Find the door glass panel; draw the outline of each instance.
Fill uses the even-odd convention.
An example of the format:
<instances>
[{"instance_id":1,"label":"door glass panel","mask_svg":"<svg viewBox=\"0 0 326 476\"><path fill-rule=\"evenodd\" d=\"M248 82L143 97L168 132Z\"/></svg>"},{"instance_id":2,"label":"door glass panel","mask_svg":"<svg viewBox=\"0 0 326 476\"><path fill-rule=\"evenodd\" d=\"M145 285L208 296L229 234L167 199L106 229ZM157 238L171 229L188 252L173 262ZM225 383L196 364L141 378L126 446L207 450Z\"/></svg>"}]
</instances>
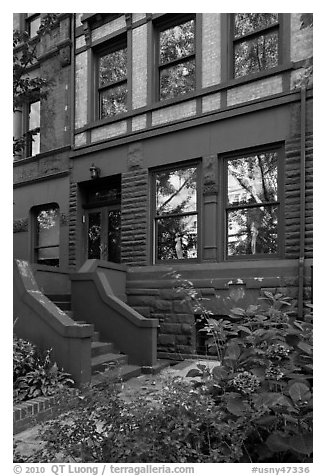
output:
<instances>
[{"instance_id":1,"label":"door glass panel","mask_svg":"<svg viewBox=\"0 0 326 476\"><path fill-rule=\"evenodd\" d=\"M101 259L101 212L94 212L89 214L88 219L88 259Z\"/></svg>"},{"instance_id":2,"label":"door glass panel","mask_svg":"<svg viewBox=\"0 0 326 476\"><path fill-rule=\"evenodd\" d=\"M120 210L108 210L108 248L107 257L108 261L114 262L116 263L120 263L121 244L120 240L121 218L121 214Z\"/></svg>"}]
</instances>

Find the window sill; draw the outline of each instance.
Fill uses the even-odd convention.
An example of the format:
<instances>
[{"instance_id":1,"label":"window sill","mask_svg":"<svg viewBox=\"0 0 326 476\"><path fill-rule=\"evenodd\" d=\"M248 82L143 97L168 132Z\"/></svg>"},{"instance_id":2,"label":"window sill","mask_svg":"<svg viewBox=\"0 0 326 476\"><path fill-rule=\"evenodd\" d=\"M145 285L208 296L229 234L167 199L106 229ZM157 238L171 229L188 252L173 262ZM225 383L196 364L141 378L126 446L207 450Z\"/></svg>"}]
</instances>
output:
<instances>
[{"instance_id":1,"label":"window sill","mask_svg":"<svg viewBox=\"0 0 326 476\"><path fill-rule=\"evenodd\" d=\"M122 121L136 116L168 107L181 104L194 99L201 98L209 94L225 91L229 89L251 83L255 81L277 75L295 69L295 65L291 62L290 62L266 71L264 71L247 76L235 79L230 79L224 82L204 88L198 91L194 91L175 98L168 99L163 101L155 101L149 105L120 114L116 116L103 119L97 119L80 128L75 129L74 133L77 134L88 131L92 129Z\"/></svg>"}]
</instances>

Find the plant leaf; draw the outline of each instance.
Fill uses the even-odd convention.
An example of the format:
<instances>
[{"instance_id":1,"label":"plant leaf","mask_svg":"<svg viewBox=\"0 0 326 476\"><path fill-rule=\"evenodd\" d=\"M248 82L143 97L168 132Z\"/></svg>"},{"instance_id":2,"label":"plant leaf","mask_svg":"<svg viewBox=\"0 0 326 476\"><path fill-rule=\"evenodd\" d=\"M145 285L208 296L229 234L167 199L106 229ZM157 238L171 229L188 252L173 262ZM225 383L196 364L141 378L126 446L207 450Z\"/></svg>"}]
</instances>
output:
<instances>
[{"instance_id":1,"label":"plant leaf","mask_svg":"<svg viewBox=\"0 0 326 476\"><path fill-rule=\"evenodd\" d=\"M289 448L289 438L284 436L279 433L273 433L267 438L266 443L268 447L268 448L274 452L280 452L287 451Z\"/></svg>"},{"instance_id":2,"label":"plant leaf","mask_svg":"<svg viewBox=\"0 0 326 476\"><path fill-rule=\"evenodd\" d=\"M200 370L196 369L192 369L187 373L186 377L194 377L201 376L202 374L202 372Z\"/></svg>"},{"instance_id":3,"label":"plant leaf","mask_svg":"<svg viewBox=\"0 0 326 476\"><path fill-rule=\"evenodd\" d=\"M289 440L289 446L295 451L301 454L309 455L312 453L313 449L313 437L312 433L307 433L303 434L297 435L291 437Z\"/></svg>"},{"instance_id":4,"label":"plant leaf","mask_svg":"<svg viewBox=\"0 0 326 476\"><path fill-rule=\"evenodd\" d=\"M290 396L294 402L305 401L309 401L312 395L308 386L301 382L295 382L289 387L288 391Z\"/></svg>"}]
</instances>

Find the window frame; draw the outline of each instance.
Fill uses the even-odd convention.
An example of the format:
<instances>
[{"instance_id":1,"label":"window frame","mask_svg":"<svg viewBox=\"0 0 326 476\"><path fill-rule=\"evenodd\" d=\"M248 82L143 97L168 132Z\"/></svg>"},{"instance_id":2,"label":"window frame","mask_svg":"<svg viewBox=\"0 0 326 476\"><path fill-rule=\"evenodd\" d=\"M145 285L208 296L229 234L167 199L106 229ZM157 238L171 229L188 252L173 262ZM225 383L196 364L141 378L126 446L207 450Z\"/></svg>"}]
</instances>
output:
<instances>
[{"instance_id":1,"label":"window frame","mask_svg":"<svg viewBox=\"0 0 326 476\"><path fill-rule=\"evenodd\" d=\"M283 143L276 143L267 145L238 150L231 153L223 154L221 162L222 194L223 194L221 202L222 206L223 239L221 244L223 252L223 261L226 262L247 260L246 261L252 260L259 261L266 259L279 259L284 257L284 168L285 152ZM257 208L258 204L252 204L248 203L232 205L228 204L228 162L233 159L248 157L262 153L272 153L277 152L277 200L272 202L264 202L261 206L277 206L277 252L272 254L262 253L237 255L231 256L228 255L228 210L235 210L253 208Z\"/></svg>"},{"instance_id":2,"label":"window frame","mask_svg":"<svg viewBox=\"0 0 326 476\"><path fill-rule=\"evenodd\" d=\"M39 26L37 30L38 31L41 25L41 13L36 13L28 14L27 12L25 19L25 29L27 32L30 38L31 39L36 38L37 34L36 32L32 37L31 34L31 26L32 22L39 18L40 22Z\"/></svg>"},{"instance_id":3,"label":"window frame","mask_svg":"<svg viewBox=\"0 0 326 476\"><path fill-rule=\"evenodd\" d=\"M194 13L184 13L179 14L167 14L154 21L155 38L154 45L154 64L155 68L154 83L154 92L153 103L165 104L167 102L173 102L180 99L186 98L194 94L198 88L198 63L197 59L198 55L197 21L197 15ZM190 20L194 20L194 52L190 54L163 64L160 61L160 35L163 31L190 21ZM189 60L194 59L195 68L194 79L194 86L193 90L187 92L170 98L161 99L160 82L161 71L182 63L189 61Z\"/></svg>"},{"instance_id":4,"label":"window frame","mask_svg":"<svg viewBox=\"0 0 326 476\"><path fill-rule=\"evenodd\" d=\"M129 69L129 55L128 38L126 33L123 34L98 47L94 49L95 69L95 76L94 78L96 95L95 106L95 121L102 121L119 119L130 112L130 104L129 106L130 98ZM116 51L126 49L126 78L115 81L109 83L104 86L100 86L100 71L99 73L100 58ZM108 115L101 117L101 93L125 84L127 90L126 105L126 111L112 115Z\"/></svg>"},{"instance_id":5,"label":"window frame","mask_svg":"<svg viewBox=\"0 0 326 476\"><path fill-rule=\"evenodd\" d=\"M40 154L41 150L40 136L41 136L40 132L41 120L41 99L36 99L26 103L23 108L24 112L24 129L25 145L24 154L25 158L34 157L39 154ZM39 125L36 127L30 128L30 112L31 104L39 103L40 114L39 115ZM39 149L37 153L33 155L33 134L30 132L34 130L38 130L39 142Z\"/></svg>"},{"instance_id":6,"label":"window frame","mask_svg":"<svg viewBox=\"0 0 326 476\"><path fill-rule=\"evenodd\" d=\"M244 81L248 78L259 75L264 76L264 74L270 74L270 72L277 69L284 61L282 44L283 46L283 14L278 12L278 21L272 25L258 29L237 38L236 39L234 30L235 24L235 17L236 13L231 13L229 16L229 25L230 23L229 32L230 51L229 70L229 79L237 81ZM235 76L235 44L240 44L243 42L250 40L273 31L278 31L278 63L271 68L253 72L240 76Z\"/></svg>"},{"instance_id":7,"label":"window frame","mask_svg":"<svg viewBox=\"0 0 326 476\"><path fill-rule=\"evenodd\" d=\"M61 220L60 209L59 204L55 202L45 204L36 206L31 209L32 223L32 262L38 265L44 265L39 260L39 250L41 249L58 248L58 264L45 264L46 266L50 266L55 268L60 267L60 242L61 224ZM59 234L58 243L53 245L43 246L39 246L39 231L37 219L38 214L42 211L46 211L52 209L57 209L58 213L58 217L59 223L58 222L59 230Z\"/></svg>"},{"instance_id":8,"label":"window frame","mask_svg":"<svg viewBox=\"0 0 326 476\"><path fill-rule=\"evenodd\" d=\"M202 243L202 188L201 184L202 180L202 176L201 163L199 159L190 161L174 163L150 170L150 181L151 189L150 193L151 205L150 209L151 219L151 232L150 236L151 240L151 263L155 265L179 264L184 265L201 262L202 253L201 249ZM156 174L166 171L170 171L195 167L196 168L196 178L197 182L196 191L196 211L193 212L174 214L175 213L159 215L156 212ZM173 259L165 259L159 260L157 256L157 226L156 224L159 219L180 216L188 216L191 215L197 216L197 258Z\"/></svg>"}]
</instances>

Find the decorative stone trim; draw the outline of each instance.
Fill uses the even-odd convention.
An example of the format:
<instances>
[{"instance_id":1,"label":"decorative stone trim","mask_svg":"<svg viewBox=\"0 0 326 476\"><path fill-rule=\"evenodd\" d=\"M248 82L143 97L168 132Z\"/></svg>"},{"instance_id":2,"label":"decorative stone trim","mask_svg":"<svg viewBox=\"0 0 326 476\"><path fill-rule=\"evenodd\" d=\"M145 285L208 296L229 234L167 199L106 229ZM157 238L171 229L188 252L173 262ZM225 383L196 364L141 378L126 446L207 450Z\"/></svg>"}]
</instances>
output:
<instances>
[{"instance_id":1,"label":"decorative stone trim","mask_svg":"<svg viewBox=\"0 0 326 476\"><path fill-rule=\"evenodd\" d=\"M28 230L28 218L21 218L19 219L15 219L13 223L13 231L14 233L23 232L27 232Z\"/></svg>"},{"instance_id":2,"label":"decorative stone trim","mask_svg":"<svg viewBox=\"0 0 326 476\"><path fill-rule=\"evenodd\" d=\"M214 194L218 194L217 166L217 159L216 155L210 155L203 158L203 195Z\"/></svg>"}]
</instances>

